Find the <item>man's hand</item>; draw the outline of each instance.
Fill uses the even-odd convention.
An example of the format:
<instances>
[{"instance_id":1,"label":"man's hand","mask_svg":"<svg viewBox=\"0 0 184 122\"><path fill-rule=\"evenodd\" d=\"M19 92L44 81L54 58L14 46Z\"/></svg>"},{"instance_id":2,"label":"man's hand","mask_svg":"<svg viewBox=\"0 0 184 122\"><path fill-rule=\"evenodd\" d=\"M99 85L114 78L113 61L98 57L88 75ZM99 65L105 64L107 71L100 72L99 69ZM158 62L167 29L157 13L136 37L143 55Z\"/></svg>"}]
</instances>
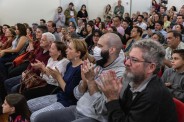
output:
<instances>
[{"instance_id":1,"label":"man's hand","mask_svg":"<svg viewBox=\"0 0 184 122\"><path fill-rule=\"evenodd\" d=\"M102 92L104 93L107 98L108 103L110 101L119 99L120 93L121 90L123 85L122 84L122 78L120 79L117 78L115 71L110 70L110 71L107 72L100 75L100 77L101 83L100 81L98 82L97 83Z\"/></svg>"}]
</instances>

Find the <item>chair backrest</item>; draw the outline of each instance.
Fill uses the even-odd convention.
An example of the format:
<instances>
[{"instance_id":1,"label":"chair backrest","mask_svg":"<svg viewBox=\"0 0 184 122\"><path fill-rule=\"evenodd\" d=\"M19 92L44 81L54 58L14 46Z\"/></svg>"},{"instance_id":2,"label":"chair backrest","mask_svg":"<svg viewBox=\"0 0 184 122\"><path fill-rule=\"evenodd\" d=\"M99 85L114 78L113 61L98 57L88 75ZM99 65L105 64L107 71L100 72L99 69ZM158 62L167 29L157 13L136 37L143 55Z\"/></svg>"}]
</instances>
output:
<instances>
[{"instance_id":1,"label":"chair backrest","mask_svg":"<svg viewBox=\"0 0 184 122\"><path fill-rule=\"evenodd\" d=\"M178 117L178 122L184 122L184 103L179 100L175 98L173 98L174 102L176 106L177 115Z\"/></svg>"}]
</instances>

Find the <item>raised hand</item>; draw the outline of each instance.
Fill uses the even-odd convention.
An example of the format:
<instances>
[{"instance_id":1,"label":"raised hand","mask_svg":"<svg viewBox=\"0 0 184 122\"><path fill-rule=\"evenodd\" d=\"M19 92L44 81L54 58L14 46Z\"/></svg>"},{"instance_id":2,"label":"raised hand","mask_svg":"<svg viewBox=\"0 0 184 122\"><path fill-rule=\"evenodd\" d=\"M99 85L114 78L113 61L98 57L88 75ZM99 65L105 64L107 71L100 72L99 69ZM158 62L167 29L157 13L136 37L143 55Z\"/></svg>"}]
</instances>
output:
<instances>
[{"instance_id":1,"label":"raised hand","mask_svg":"<svg viewBox=\"0 0 184 122\"><path fill-rule=\"evenodd\" d=\"M107 73L102 73L100 76L100 81L98 82L97 83L100 89L104 94L107 98L107 101L110 101L119 99L120 93L121 90L123 85L122 84L122 78L118 79L120 78L117 78L115 71L110 70L110 71L105 72Z\"/></svg>"}]
</instances>

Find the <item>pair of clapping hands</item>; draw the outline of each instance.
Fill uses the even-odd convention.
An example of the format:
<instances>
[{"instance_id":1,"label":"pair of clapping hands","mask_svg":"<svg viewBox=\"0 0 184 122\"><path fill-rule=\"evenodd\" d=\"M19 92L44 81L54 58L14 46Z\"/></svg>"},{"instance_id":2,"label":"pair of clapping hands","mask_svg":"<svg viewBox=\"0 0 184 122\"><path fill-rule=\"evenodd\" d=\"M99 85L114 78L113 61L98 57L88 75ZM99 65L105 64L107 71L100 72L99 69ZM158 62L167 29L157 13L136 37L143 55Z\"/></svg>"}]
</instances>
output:
<instances>
[{"instance_id":1,"label":"pair of clapping hands","mask_svg":"<svg viewBox=\"0 0 184 122\"><path fill-rule=\"evenodd\" d=\"M48 75L48 74L52 76L54 79L58 80L60 76L61 78L62 76L62 75L57 68L56 66L55 69L49 68L51 67L46 67L44 63L38 60L37 59L35 63L31 63L31 66L35 69L39 69L44 72Z\"/></svg>"},{"instance_id":2,"label":"pair of clapping hands","mask_svg":"<svg viewBox=\"0 0 184 122\"><path fill-rule=\"evenodd\" d=\"M94 81L98 85L99 89L104 93L107 98L107 101L110 101L119 99L121 88L122 90L122 78L117 78L115 71L111 70L108 71L104 73L100 74L99 79L101 80L99 81L95 81L96 80L94 79L96 74L98 73L98 68L97 71L94 71L94 64L90 63L89 60L85 60L82 65L81 68L81 74L83 81L86 81L88 85L89 83L90 85L90 82Z\"/></svg>"}]
</instances>

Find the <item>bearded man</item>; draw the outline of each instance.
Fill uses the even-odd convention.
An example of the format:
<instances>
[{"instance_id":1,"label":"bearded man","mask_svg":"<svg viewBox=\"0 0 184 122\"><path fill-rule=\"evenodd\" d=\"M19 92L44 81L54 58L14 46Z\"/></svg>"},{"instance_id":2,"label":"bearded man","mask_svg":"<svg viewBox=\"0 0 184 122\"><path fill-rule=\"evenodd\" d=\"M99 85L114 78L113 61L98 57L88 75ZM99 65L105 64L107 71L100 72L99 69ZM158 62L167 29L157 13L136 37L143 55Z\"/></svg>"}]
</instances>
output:
<instances>
[{"instance_id":1,"label":"bearded man","mask_svg":"<svg viewBox=\"0 0 184 122\"><path fill-rule=\"evenodd\" d=\"M165 51L163 47L157 42L150 40L142 40L134 43L126 60L125 64L126 68L123 81L126 84L122 84L121 79L118 79L113 71L109 71L101 75L100 80L101 78L101 83L97 84L105 95L108 101L106 105L108 112L108 121L111 122L177 122L177 116L174 102L169 92L165 86L161 81L161 79L157 77L156 73L157 74L163 61L165 55ZM127 87L125 87L127 82Z\"/></svg>"}]
</instances>

